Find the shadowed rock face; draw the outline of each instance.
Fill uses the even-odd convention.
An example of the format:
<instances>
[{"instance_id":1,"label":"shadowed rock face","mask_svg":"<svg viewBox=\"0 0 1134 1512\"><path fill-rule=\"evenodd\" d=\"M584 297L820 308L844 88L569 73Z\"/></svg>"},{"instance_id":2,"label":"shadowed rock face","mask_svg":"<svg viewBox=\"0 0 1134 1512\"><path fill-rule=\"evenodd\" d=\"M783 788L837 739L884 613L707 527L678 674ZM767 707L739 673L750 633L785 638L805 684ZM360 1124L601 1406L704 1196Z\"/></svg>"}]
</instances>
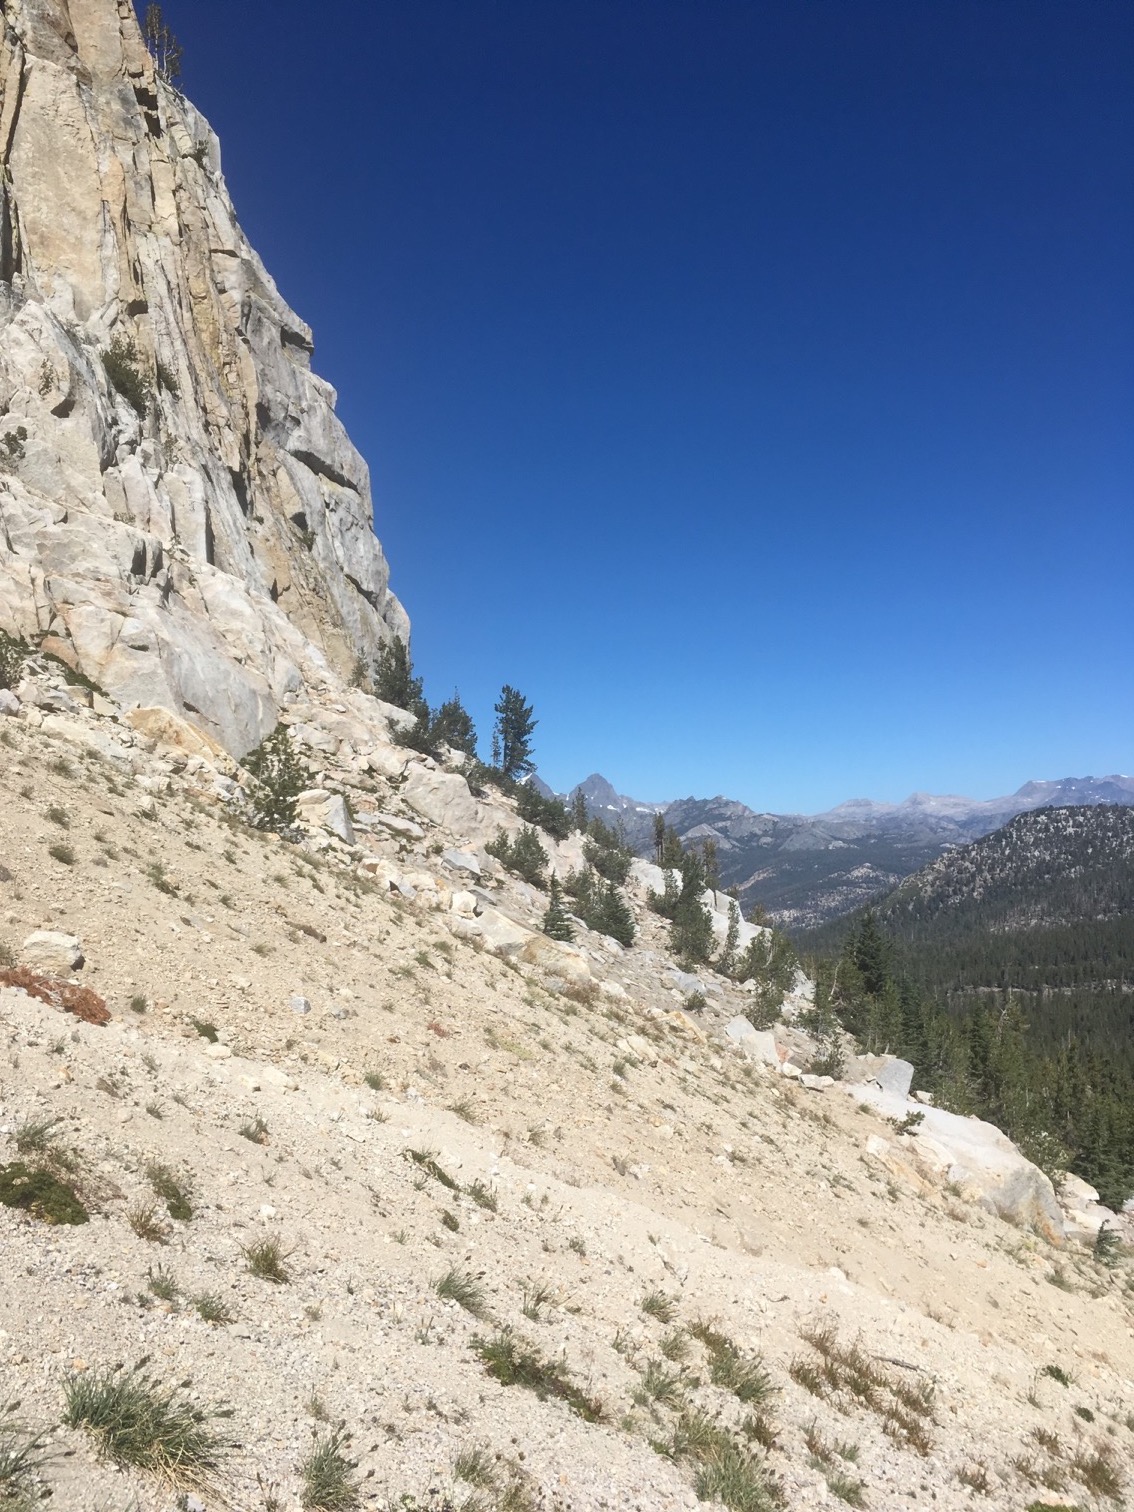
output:
<instances>
[{"instance_id":1,"label":"shadowed rock face","mask_svg":"<svg viewBox=\"0 0 1134 1512\"><path fill-rule=\"evenodd\" d=\"M406 614L388 587L388 567L373 528L368 469L335 415L335 391L310 371L311 333L284 302L238 225L221 173L218 139L191 105L156 76L129 0L9 0L0 19L0 629L40 639L124 703L165 707L197 724L239 756L275 724L279 708L303 689L335 688L359 654L371 657L391 634L409 635ZM104 360L113 349L126 354L112 380Z\"/></svg>"}]
</instances>

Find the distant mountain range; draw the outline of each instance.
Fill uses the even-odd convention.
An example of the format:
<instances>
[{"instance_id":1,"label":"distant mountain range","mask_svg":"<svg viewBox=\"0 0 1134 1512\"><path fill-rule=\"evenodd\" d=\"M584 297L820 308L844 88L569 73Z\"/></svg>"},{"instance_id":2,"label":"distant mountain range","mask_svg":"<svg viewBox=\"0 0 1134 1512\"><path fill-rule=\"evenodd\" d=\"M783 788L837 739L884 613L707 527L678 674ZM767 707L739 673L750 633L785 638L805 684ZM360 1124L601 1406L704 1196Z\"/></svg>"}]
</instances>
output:
<instances>
[{"instance_id":1,"label":"distant mountain range","mask_svg":"<svg viewBox=\"0 0 1134 1512\"><path fill-rule=\"evenodd\" d=\"M1000 828L1017 814L1040 808L1134 803L1134 777L1118 775L1027 782L1012 795L986 800L916 793L897 805L856 798L815 816L757 813L742 803L719 796L708 799L687 798L665 803L648 803L621 795L602 775L593 774L571 791L584 793L589 813L623 829L630 846L641 855L651 854L654 818L659 811L687 844L716 840L723 887L738 886L745 911L759 903L778 924L805 929L846 913L890 889L952 847L962 845Z\"/></svg>"}]
</instances>

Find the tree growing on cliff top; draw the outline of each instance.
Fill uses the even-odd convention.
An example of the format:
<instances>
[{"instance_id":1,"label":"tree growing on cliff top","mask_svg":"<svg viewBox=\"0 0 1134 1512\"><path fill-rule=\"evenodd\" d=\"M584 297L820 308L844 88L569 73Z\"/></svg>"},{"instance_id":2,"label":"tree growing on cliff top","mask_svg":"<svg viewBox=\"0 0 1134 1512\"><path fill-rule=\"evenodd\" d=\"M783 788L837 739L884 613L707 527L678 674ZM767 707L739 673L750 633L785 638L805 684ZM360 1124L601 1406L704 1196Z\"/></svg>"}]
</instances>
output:
<instances>
[{"instance_id":1,"label":"tree growing on cliff top","mask_svg":"<svg viewBox=\"0 0 1134 1512\"><path fill-rule=\"evenodd\" d=\"M160 3L149 3L146 9L142 28L144 41L154 61L157 71L166 82L173 84L180 77L182 56L182 48L166 23Z\"/></svg>"}]
</instances>

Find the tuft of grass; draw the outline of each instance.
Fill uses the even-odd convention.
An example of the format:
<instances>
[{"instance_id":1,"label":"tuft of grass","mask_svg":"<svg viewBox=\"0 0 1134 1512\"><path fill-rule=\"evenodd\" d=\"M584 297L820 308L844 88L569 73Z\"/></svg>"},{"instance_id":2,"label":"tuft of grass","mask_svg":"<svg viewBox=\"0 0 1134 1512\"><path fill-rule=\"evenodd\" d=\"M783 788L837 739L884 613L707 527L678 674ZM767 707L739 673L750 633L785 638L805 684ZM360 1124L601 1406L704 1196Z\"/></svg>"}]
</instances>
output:
<instances>
[{"instance_id":1,"label":"tuft of grass","mask_svg":"<svg viewBox=\"0 0 1134 1512\"><path fill-rule=\"evenodd\" d=\"M45 817L51 822L65 830L70 828L70 820L66 810L58 805L51 805L45 811Z\"/></svg>"},{"instance_id":2,"label":"tuft of grass","mask_svg":"<svg viewBox=\"0 0 1134 1512\"><path fill-rule=\"evenodd\" d=\"M434 1284L434 1289L441 1298L453 1301L474 1316L481 1318L485 1316L487 1309L485 1293L480 1281L480 1277L468 1272L451 1267Z\"/></svg>"},{"instance_id":3,"label":"tuft of grass","mask_svg":"<svg viewBox=\"0 0 1134 1512\"><path fill-rule=\"evenodd\" d=\"M31 1512L43 1495L38 1473L51 1458L45 1434L26 1429L14 1416L20 1406L19 1400L0 1403L0 1506L7 1512Z\"/></svg>"},{"instance_id":4,"label":"tuft of grass","mask_svg":"<svg viewBox=\"0 0 1134 1512\"><path fill-rule=\"evenodd\" d=\"M257 1145L265 1145L268 1141L268 1124L258 1115L251 1119L243 1121L238 1131L239 1136Z\"/></svg>"},{"instance_id":5,"label":"tuft of grass","mask_svg":"<svg viewBox=\"0 0 1134 1512\"><path fill-rule=\"evenodd\" d=\"M1069 1463L1070 1471L1092 1495L1118 1501L1122 1490L1121 1479L1112 1459L1103 1447L1089 1451L1081 1448Z\"/></svg>"},{"instance_id":6,"label":"tuft of grass","mask_svg":"<svg viewBox=\"0 0 1134 1512\"><path fill-rule=\"evenodd\" d=\"M662 1324L671 1324L676 1316L676 1308L674 1299L658 1289L653 1289L645 1294L640 1305L642 1312L657 1319Z\"/></svg>"},{"instance_id":7,"label":"tuft of grass","mask_svg":"<svg viewBox=\"0 0 1134 1512\"><path fill-rule=\"evenodd\" d=\"M373 1091L381 1091L386 1089L388 1085L387 1080L381 1072L374 1070L364 1072L363 1079L364 1083Z\"/></svg>"},{"instance_id":8,"label":"tuft of grass","mask_svg":"<svg viewBox=\"0 0 1134 1512\"><path fill-rule=\"evenodd\" d=\"M441 1215L441 1222L443 1226L451 1232L455 1232L459 1231L460 1225L459 1220L455 1214L448 1210L442 1210Z\"/></svg>"},{"instance_id":9,"label":"tuft of grass","mask_svg":"<svg viewBox=\"0 0 1134 1512\"><path fill-rule=\"evenodd\" d=\"M585 1394L572 1380L562 1361L548 1361L531 1346L518 1339L510 1328L500 1328L490 1339L475 1335L471 1345L490 1375L504 1385L519 1385L534 1392L541 1400L552 1397L563 1401L586 1422L601 1422L606 1414L600 1401Z\"/></svg>"},{"instance_id":10,"label":"tuft of grass","mask_svg":"<svg viewBox=\"0 0 1134 1512\"><path fill-rule=\"evenodd\" d=\"M138 994L131 997L128 1005L131 1011L140 1015L146 1013L148 1006L148 1000L144 994Z\"/></svg>"},{"instance_id":11,"label":"tuft of grass","mask_svg":"<svg viewBox=\"0 0 1134 1512\"><path fill-rule=\"evenodd\" d=\"M681 1370L669 1371L660 1360L650 1359L641 1375L641 1393L644 1398L676 1411L684 1405L686 1397L686 1380Z\"/></svg>"},{"instance_id":12,"label":"tuft of grass","mask_svg":"<svg viewBox=\"0 0 1134 1512\"><path fill-rule=\"evenodd\" d=\"M488 1488L494 1486L496 1477L494 1460L490 1453L479 1445L470 1445L462 1449L455 1458L453 1470L454 1477L478 1488Z\"/></svg>"},{"instance_id":13,"label":"tuft of grass","mask_svg":"<svg viewBox=\"0 0 1134 1512\"><path fill-rule=\"evenodd\" d=\"M700 1459L694 1480L697 1496L706 1501L717 1500L735 1512L772 1512L780 1504L775 1488L769 1481L761 1465L718 1429L718 1438Z\"/></svg>"},{"instance_id":14,"label":"tuft of grass","mask_svg":"<svg viewBox=\"0 0 1134 1512\"><path fill-rule=\"evenodd\" d=\"M292 1252L284 1249L280 1240L272 1235L240 1247L250 1274L276 1284L286 1284L290 1279L290 1275L284 1263Z\"/></svg>"},{"instance_id":15,"label":"tuft of grass","mask_svg":"<svg viewBox=\"0 0 1134 1512\"><path fill-rule=\"evenodd\" d=\"M189 1197L189 1189L175 1174L170 1167L160 1162L153 1161L146 1165L146 1176L156 1196L165 1202L169 1216L179 1221L188 1222L193 1218L193 1210Z\"/></svg>"},{"instance_id":16,"label":"tuft of grass","mask_svg":"<svg viewBox=\"0 0 1134 1512\"><path fill-rule=\"evenodd\" d=\"M149 1242L165 1244L168 1240L169 1230L159 1216L156 1204L139 1198L127 1211L126 1216L131 1229L138 1237Z\"/></svg>"},{"instance_id":17,"label":"tuft of grass","mask_svg":"<svg viewBox=\"0 0 1134 1512\"><path fill-rule=\"evenodd\" d=\"M48 854L55 860L67 866L72 866L76 863L77 857L72 847L66 843L56 842L48 845Z\"/></svg>"},{"instance_id":18,"label":"tuft of grass","mask_svg":"<svg viewBox=\"0 0 1134 1512\"><path fill-rule=\"evenodd\" d=\"M1040 1374L1053 1380L1065 1388L1069 1388L1072 1383L1072 1378L1061 1366L1049 1364L1041 1368Z\"/></svg>"},{"instance_id":19,"label":"tuft of grass","mask_svg":"<svg viewBox=\"0 0 1134 1512\"><path fill-rule=\"evenodd\" d=\"M963 1466L957 1473L957 1478L960 1483L982 1495L990 1494L992 1486L987 1467L983 1462L977 1460L976 1464Z\"/></svg>"},{"instance_id":20,"label":"tuft of grass","mask_svg":"<svg viewBox=\"0 0 1134 1512\"><path fill-rule=\"evenodd\" d=\"M166 874L164 863L159 860L155 860L147 865L145 873L148 879L157 890L170 897L178 897L178 888L171 882Z\"/></svg>"},{"instance_id":21,"label":"tuft of grass","mask_svg":"<svg viewBox=\"0 0 1134 1512\"><path fill-rule=\"evenodd\" d=\"M538 1322L543 1321L545 1309L553 1304L554 1288L546 1281L526 1283L523 1289L523 1300L522 1307L523 1315L531 1321Z\"/></svg>"},{"instance_id":22,"label":"tuft of grass","mask_svg":"<svg viewBox=\"0 0 1134 1512\"><path fill-rule=\"evenodd\" d=\"M179 1288L171 1272L159 1265L156 1269L151 1268L148 1272L148 1286L151 1293L163 1301L175 1302L179 1294Z\"/></svg>"},{"instance_id":23,"label":"tuft of grass","mask_svg":"<svg viewBox=\"0 0 1134 1512\"><path fill-rule=\"evenodd\" d=\"M53 1135L61 1120L57 1118L34 1119L30 1118L17 1125L13 1133L13 1139L18 1153L22 1155L48 1156L52 1151Z\"/></svg>"},{"instance_id":24,"label":"tuft of grass","mask_svg":"<svg viewBox=\"0 0 1134 1512\"><path fill-rule=\"evenodd\" d=\"M435 1151L424 1149L407 1149L405 1153L409 1160L447 1189L459 1193L460 1189L459 1184L438 1164Z\"/></svg>"},{"instance_id":25,"label":"tuft of grass","mask_svg":"<svg viewBox=\"0 0 1134 1512\"><path fill-rule=\"evenodd\" d=\"M672 1330L665 1335L660 1346L660 1351L664 1358L675 1363L683 1363L688 1360L691 1351L689 1337L685 1330L679 1327Z\"/></svg>"},{"instance_id":26,"label":"tuft of grass","mask_svg":"<svg viewBox=\"0 0 1134 1512\"><path fill-rule=\"evenodd\" d=\"M218 1039L218 1032L216 1026L210 1022L196 1019L191 1017L189 1021L199 1036L215 1044Z\"/></svg>"},{"instance_id":27,"label":"tuft of grass","mask_svg":"<svg viewBox=\"0 0 1134 1512\"><path fill-rule=\"evenodd\" d=\"M217 1293L203 1292L192 1297L191 1301L200 1318L207 1323L217 1325L231 1322L234 1316L227 1304Z\"/></svg>"},{"instance_id":28,"label":"tuft of grass","mask_svg":"<svg viewBox=\"0 0 1134 1512\"><path fill-rule=\"evenodd\" d=\"M360 1505L360 1492L354 1473L358 1463L348 1458L347 1452L350 1436L341 1425L328 1431L315 1434L311 1449L299 1468L302 1506L310 1512L350 1512Z\"/></svg>"},{"instance_id":29,"label":"tuft of grass","mask_svg":"<svg viewBox=\"0 0 1134 1512\"><path fill-rule=\"evenodd\" d=\"M129 1371L117 1366L70 1376L64 1383L65 1405L63 1420L67 1426L86 1429L95 1437L103 1454L120 1467L134 1467L159 1474L176 1485L199 1486L207 1484L219 1466L221 1454L232 1442L214 1432L209 1423L225 1414L219 1410L205 1411L185 1398L182 1387L166 1388L145 1371L144 1361Z\"/></svg>"},{"instance_id":30,"label":"tuft of grass","mask_svg":"<svg viewBox=\"0 0 1134 1512\"><path fill-rule=\"evenodd\" d=\"M498 1195L495 1187L489 1186L478 1178L468 1185L465 1189L465 1194L473 1200L480 1207L494 1213L498 1211Z\"/></svg>"},{"instance_id":31,"label":"tuft of grass","mask_svg":"<svg viewBox=\"0 0 1134 1512\"><path fill-rule=\"evenodd\" d=\"M470 1125L476 1125L480 1121L474 1106L470 1100L466 1098L448 1106L448 1111L454 1114Z\"/></svg>"}]
</instances>

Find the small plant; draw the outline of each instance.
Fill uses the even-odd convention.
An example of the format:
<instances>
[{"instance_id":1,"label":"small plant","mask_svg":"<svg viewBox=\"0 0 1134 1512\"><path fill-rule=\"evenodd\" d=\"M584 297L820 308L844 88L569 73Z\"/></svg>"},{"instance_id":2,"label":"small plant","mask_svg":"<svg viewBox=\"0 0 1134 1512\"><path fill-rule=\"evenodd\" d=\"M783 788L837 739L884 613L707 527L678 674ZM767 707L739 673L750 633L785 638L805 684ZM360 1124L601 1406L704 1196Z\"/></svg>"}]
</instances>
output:
<instances>
[{"instance_id":1,"label":"small plant","mask_svg":"<svg viewBox=\"0 0 1134 1512\"><path fill-rule=\"evenodd\" d=\"M489 1374L504 1385L518 1384L534 1392L541 1398L554 1397L562 1400L586 1422L602 1421L605 1414L601 1403L582 1392L572 1381L563 1363L547 1361L532 1347L518 1340L510 1328L503 1328L490 1338L474 1337L472 1347L483 1363Z\"/></svg>"},{"instance_id":2,"label":"small plant","mask_svg":"<svg viewBox=\"0 0 1134 1512\"><path fill-rule=\"evenodd\" d=\"M436 1152L425 1149L408 1149L405 1153L409 1160L447 1189L456 1192L460 1191L459 1184L443 1170L436 1160Z\"/></svg>"},{"instance_id":3,"label":"small plant","mask_svg":"<svg viewBox=\"0 0 1134 1512\"><path fill-rule=\"evenodd\" d=\"M14 1417L20 1406L19 1400L0 1403L0 1506L13 1512L32 1512L44 1493L37 1473L53 1458L47 1448L48 1440L44 1434L28 1430Z\"/></svg>"},{"instance_id":4,"label":"small plant","mask_svg":"<svg viewBox=\"0 0 1134 1512\"><path fill-rule=\"evenodd\" d=\"M644 1296L640 1305L643 1313L653 1317L663 1324L671 1324L676 1316L675 1300L658 1289L653 1289Z\"/></svg>"},{"instance_id":5,"label":"small plant","mask_svg":"<svg viewBox=\"0 0 1134 1512\"><path fill-rule=\"evenodd\" d=\"M22 1155L32 1154L42 1156L50 1155L52 1148L52 1136L60 1121L57 1117L45 1119L28 1119L17 1126L13 1133L13 1139L18 1153Z\"/></svg>"},{"instance_id":6,"label":"small plant","mask_svg":"<svg viewBox=\"0 0 1134 1512\"><path fill-rule=\"evenodd\" d=\"M554 1289L548 1282L528 1282L523 1289L523 1297L522 1310L525 1317L534 1322L542 1321L545 1309L552 1304L554 1297Z\"/></svg>"},{"instance_id":7,"label":"small plant","mask_svg":"<svg viewBox=\"0 0 1134 1512\"><path fill-rule=\"evenodd\" d=\"M291 1279L284 1263L293 1251L284 1250L280 1240L272 1235L240 1247L250 1274L276 1284L285 1284Z\"/></svg>"},{"instance_id":8,"label":"small plant","mask_svg":"<svg viewBox=\"0 0 1134 1512\"><path fill-rule=\"evenodd\" d=\"M76 864L77 857L72 847L66 843L54 842L48 846L48 853L53 859L66 866L72 866Z\"/></svg>"},{"instance_id":9,"label":"small plant","mask_svg":"<svg viewBox=\"0 0 1134 1512\"><path fill-rule=\"evenodd\" d=\"M166 1203L168 1215L179 1221L188 1222L193 1218L193 1209L189 1199L189 1188L180 1181L170 1167L160 1162L149 1162L146 1168L146 1176L156 1196Z\"/></svg>"},{"instance_id":10,"label":"small plant","mask_svg":"<svg viewBox=\"0 0 1134 1512\"><path fill-rule=\"evenodd\" d=\"M191 1298L192 1304L201 1319L208 1324L217 1325L229 1323L233 1320L233 1315L227 1304L216 1292L203 1292Z\"/></svg>"},{"instance_id":11,"label":"small plant","mask_svg":"<svg viewBox=\"0 0 1134 1512\"><path fill-rule=\"evenodd\" d=\"M443 1226L451 1232L455 1232L459 1231L460 1225L459 1220L455 1214L449 1210L443 1210L441 1214L441 1221Z\"/></svg>"},{"instance_id":12,"label":"small plant","mask_svg":"<svg viewBox=\"0 0 1134 1512\"><path fill-rule=\"evenodd\" d=\"M473 1200L479 1207L494 1213L498 1211L498 1195L495 1187L488 1186L481 1180L477 1178L465 1188L465 1194Z\"/></svg>"},{"instance_id":13,"label":"small plant","mask_svg":"<svg viewBox=\"0 0 1134 1512\"><path fill-rule=\"evenodd\" d=\"M88 1222L89 1214L71 1187L45 1169L35 1169L20 1160L0 1168L0 1204L11 1208L22 1209L41 1221L51 1224L77 1225Z\"/></svg>"},{"instance_id":14,"label":"small plant","mask_svg":"<svg viewBox=\"0 0 1134 1512\"><path fill-rule=\"evenodd\" d=\"M1041 1368L1040 1374L1053 1380L1067 1389L1072 1383L1072 1377L1060 1366L1050 1364Z\"/></svg>"},{"instance_id":15,"label":"small plant","mask_svg":"<svg viewBox=\"0 0 1134 1512\"><path fill-rule=\"evenodd\" d=\"M128 1223L135 1234L148 1242L166 1243L169 1236L169 1228L160 1220L155 1203L139 1200L128 1209L126 1215Z\"/></svg>"},{"instance_id":16,"label":"small plant","mask_svg":"<svg viewBox=\"0 0 1134 1512\"><path fill-rule=\"evenodd\" d=\"M148 1286L151 1293L160 1299L171 1303L175 1301L179 1294L179 1288L171 1272L159 1265L156 1270L152 1268L148 1271Z\"/></svg>"},{"instance_id":17,"label":"small plant","mask_svg":"<svg viewBox=\"0 0 1134 1512\"><path fill-rule=\"evenodd\" d=\"M258 1115L251 1119L243 1121L238 1131L239 1136L257 1145L265 1145L268 1141L268 1124Z\"/></svg>"},{"instance_id":18,"label":"small plant","mask_svg":"<svg viewBox=\"0 0 1134 1512\"><path fill-rule=\"evenodd\" d=\"M322 1434L316 1433L309 1453L298 1470L302 1484L301 1505L310 1512L349 1512L360 1505L360 1493L354 1474L357 1464L348 1458L346 1452L350 1436L341 1425Z\"/></svg>"},{"instance_id":19,"label":"small plant","mask_svg":"<svg viewBox=\"0 0 1134 1512\"><path fill-rule=\"evenodd\" d=\"M475 1317L483 1317L486 1312L486 1300L484 1290L480 1282L480 1278L466 1271L462 1271L451 1267L434 1285L434 1289L439 1297L446 1300L452 1300Z\"/></svg>"},{"instance_id":20,"label":"small plant","mask_svg":"<svg viewBox=\"0 0 1134 1512\"><path fill-rule=\"evenodd\" d=\"M983 1462L977 1460L976 1464L963 1466L957 1473L957 1478L960 1483L982 1495L990 1494L992 1486L987 1467Z\"/></svg>"},{"instance_id":21,"label":"small plant","mask_svg":"<svg viewBox=\"0 0 1134 1512\"><path fill-rule=\"evenodd\" d=\"M674 1363L683 1363L688 1360L691 1352L689 1337L683 1328L675 1328L665 1335L661 1343L660 1348L663 1357Z\"/></svg>"},{"instance_id":22,"label":"small plant","mask_svg":"<svg viewBox=\"0 0 1134 1512\"><path fill-rule=\"evenodd\" d=\"M148 1006L148 1000L144 994L138 994L131 997L128 1005L131 1011L140 1015L146 1013Z\"/></svg>"},{"instance_id":23,"label":"small plant","mask_svg":"<svg viewBox=\"0 0 1134 1512\"><path fill-rule=\"evenodd\" d=\"M178 897L178 889L167 877L164 863L159 860L155 860L146 866L146 875L148 879L157 890L170 897Z\"/></svg>"},{"instance_id":24,"label":"small plant","mask_svg":"<svg viewBox=\"0 0 1134 1512\"><path fill-rule=\"evenodd\" d=\"M210 1421L227 1414L198 1408L181 1395L182 1387L165 1388L140 1365L131 1370L115 1367L71 1376L64 1384L65 1401L64 1424L90 1431L108 1459L122 1467L135 1467L159 1474L177 1485L198 1486L207 1484L218 1467L222 1451L232 1444L209 1428Z\"/></svg>"},{"instance_id":25,"label":"small plant","mask_svg":"<svg viewBox=\"0 0 1134 1512\"><path fill-rule=\"evenodd\" d=\"M480 1122L472 1102L467 1099L462 1099L448 1107L448 1111L457 1116L470 1125L475 1125Z\"/></svg>"},{"instance_id":26,"label":"small plant","mask_svg":"<svg viewBox=\"0 0 1134 1512\"><path fill-rule=\"evenodd\" d=\"M142 369L137 344L133 338L120 333L112 339L109 349L102 356L103 364L111 385L130 405L139 417L145 417L152 385Z\"/></svg>"},{"instance_id":27,"label":"small plant","mask_svg":"<svg viewBox=\"0 0 1134 1512\"><path fill-rule=\"evenodd\" d=\"M372 1070L363 1074L363 1080L367 1087L374 1091L381 1091L386 1089L388 1085L386 1079L380 1071Z\"/></svg>"},{"instance_id":28,"label":"small plant","mask_svg":"<svg viewBox=\"0 0 1134 1512\"><path fill-rule=\"evenodd\" d=\"M210 1022L196 1019L191 1017L189 1022L199 1036L215 1044L218 1040L218 1032L216 1026Z\"/></svg>"},{"instance_id":29,"label":"small plant","mask_svg":"<svg viewBox=\"0 0 1134 1512\"><path fill-rule=\"evenodd\" d=\"M50 805L45 812L45 817L51 822L65 830L70 828L70 819L65 809L57 805Z\"/></svg>"},{"instance_id":30,"label":"small plant","mask_svg":"<svg viewBox=\"0 0 1134 1512\"><path fill-rule=\"evenodd\" d=\"M667 1370L660 1360L650 1359L641 1375L641 1395L644 1401L652 1401L674 1410L679 1410L684 1404L686 1397L686 1384L683 1372Z\"/></svg>"},{"instance_id":31,"label":"small plant","mask_svg":"<svg viewBox=\"0 0 1134 1512\"><path fill-rule=\"evenodd\" d=\"M495 1465L492 1456L483 1447L472 1445L462 1449L455 1458L453 1469L454 1477L479 1488L485 1489L495 1485Z\"/></svg>"}]
</instances>

